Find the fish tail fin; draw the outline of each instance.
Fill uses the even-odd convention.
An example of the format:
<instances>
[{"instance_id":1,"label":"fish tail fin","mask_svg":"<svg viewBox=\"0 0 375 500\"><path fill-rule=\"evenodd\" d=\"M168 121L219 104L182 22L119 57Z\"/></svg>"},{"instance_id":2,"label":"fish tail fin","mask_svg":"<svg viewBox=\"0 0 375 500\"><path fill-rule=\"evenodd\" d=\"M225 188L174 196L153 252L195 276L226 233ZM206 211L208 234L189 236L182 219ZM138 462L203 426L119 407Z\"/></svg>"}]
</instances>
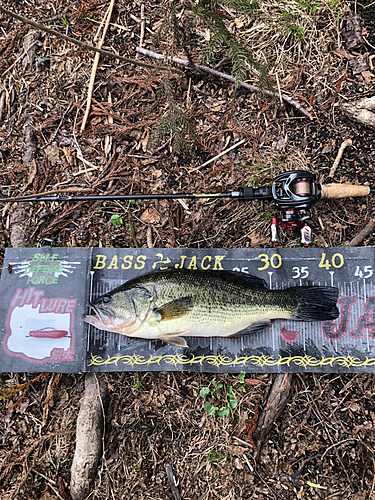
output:
<instances>
[{"instance_id":1,"label":"fish tail fin","mask_svg":"<svg viewBox=\"0 0 375 500\"><path fill-rule=\"evenodd\" d=\"M322 321L336 319L339 315L339 311L337 307L338 289L333 287L323 286L313 287L298 287L295 291L298 295L298 303L297 310L293 319L305 321Z\"/></svg>"}]
</instances>

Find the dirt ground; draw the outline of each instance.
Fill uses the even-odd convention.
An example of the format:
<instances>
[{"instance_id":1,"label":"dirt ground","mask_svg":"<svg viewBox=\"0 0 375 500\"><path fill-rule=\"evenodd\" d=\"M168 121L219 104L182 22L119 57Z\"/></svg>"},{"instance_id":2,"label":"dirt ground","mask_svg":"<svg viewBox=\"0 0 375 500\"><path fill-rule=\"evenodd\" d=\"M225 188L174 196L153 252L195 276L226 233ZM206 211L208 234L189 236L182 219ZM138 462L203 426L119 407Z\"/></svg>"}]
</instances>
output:
<instances>
[{"instance_id":1,"label":"dirt ground","mask_svg":"<svg viewBox=\"0 0 375 500\"><path fill-rule=\"evenodd\" d=\"M249 17L223 4L224 19L231 33L247 45L256 61L267 65L272 87L291 97L313 116L311 120L286 102L251 93L224 80L182 66L144 67L101 56L96 73L91 108L85 130L81 130L95 54L0 12L0 181L3 198L74 188L84 189L83 194L107 194L227 192L246 185L256 187L267 184L280 172L299 169L315 172L318 181L375 185L374 129L344 116L341 104L374 95L375 2L315 1L282 2L266 0ZM105 421L104 453L90 499L173 499L164 468L171 464L182 499L375 499L375 383L373 375L296 374L287 404L257 454L246 434L239 437L246 421L264 410L274 375L247 375L243 385L238 376L179 373L104 374L111 398ZM156 200L144 201L1 203L0 252L9 246L34 247L47 244L59 247L269 247L269 226L276 209L268 202ZM0 390L35 380L21 391L0 401L0 499L69 499L70 470L75 447L75 426L85 380L82 375L0 373ZM187 57L186 51L178 45L173 28L172 6L182 26L190 13L188 2L116 1L102 49L154 65L158 63L136 52L137 45L168 56ZM109 4L98 0L3 2L0 6L85 43L92 43ZM372 197L321 202L311 209L314 247L345 246L372 218ZM222 384L222 395L231 385L239 405L225 418L207 416L200 393L212 380ZM199 23L189 27L188 53L196 63L210 40L210 31ZM349 49L344 34L348 17L356 13L361 17L362 45ZM214 51L207 65L227 74L233 73L226 46ZM282 233L283 246L300 247L298 233ZM330 172L342 142L352 139L332 177ZM246 82L257 86L258 71L246 65ZM368 69L356 70L352 60L367 53ZM241 144L207 165L201 165L242 140ZM375 245L373 232L361 244Z\"/></svg>"}]
</instances>

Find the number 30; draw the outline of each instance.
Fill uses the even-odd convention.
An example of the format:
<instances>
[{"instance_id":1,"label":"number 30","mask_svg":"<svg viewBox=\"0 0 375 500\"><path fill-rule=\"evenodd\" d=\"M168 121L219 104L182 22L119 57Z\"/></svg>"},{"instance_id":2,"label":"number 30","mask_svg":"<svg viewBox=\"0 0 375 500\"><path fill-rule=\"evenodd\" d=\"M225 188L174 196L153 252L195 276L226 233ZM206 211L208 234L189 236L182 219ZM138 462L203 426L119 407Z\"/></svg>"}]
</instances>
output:
<instances>
[{"instance_id":1,"label":"number 30","mask_svg":"<svg viewBox=\"0 0 375 500\"><path fill-rule=\"evenodd\" d=\"M258 257L264 264L264 266L263 267L259 267L258 270L264 270L268 269L268 268L271 263L271 267L275 269L281 267L282 263L282 259L280 255L278 254L273 254L270 259L267 254L259 254Z\"/></svg>"}]
</instances>

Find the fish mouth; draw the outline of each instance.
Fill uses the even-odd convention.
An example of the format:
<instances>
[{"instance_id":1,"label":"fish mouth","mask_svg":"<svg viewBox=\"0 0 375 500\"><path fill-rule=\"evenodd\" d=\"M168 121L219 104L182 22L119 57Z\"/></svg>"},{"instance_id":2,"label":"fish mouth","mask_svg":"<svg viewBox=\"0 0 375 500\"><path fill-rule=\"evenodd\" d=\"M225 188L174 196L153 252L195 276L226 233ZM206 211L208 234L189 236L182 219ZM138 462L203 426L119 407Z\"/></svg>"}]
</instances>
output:
<instances>
[{"instance_id":1,"label":"fish mouth","mask_svg":"<svg viewBox=\"0 0 375 500\"><path fill-rule=\"evenodd\" d=\"M136 315L134 322L129 324L123 323L119 323L116 319L114 313L110 310L106 308L102 308L99 306L92 303L88 303L89 307L92 308L95 314L91 314L83 315L82 318L84 321L101 330L104 330L122 334L130 335L139 328L140 324L142 323Z\"/></svg>"},{"instance_id":2,"label":"fish mouth","mask_svg":"<svg viewBox=\"0 0 375 500\"><path fill-rule=\"evenodd\" d=\"M108 310L104 310L94 304L90 302L88 305L96 313L92 315L88 314L82 316L83 320L96 327L101 328L113 325L113 316Z\"/></svg>"}]
</instances>

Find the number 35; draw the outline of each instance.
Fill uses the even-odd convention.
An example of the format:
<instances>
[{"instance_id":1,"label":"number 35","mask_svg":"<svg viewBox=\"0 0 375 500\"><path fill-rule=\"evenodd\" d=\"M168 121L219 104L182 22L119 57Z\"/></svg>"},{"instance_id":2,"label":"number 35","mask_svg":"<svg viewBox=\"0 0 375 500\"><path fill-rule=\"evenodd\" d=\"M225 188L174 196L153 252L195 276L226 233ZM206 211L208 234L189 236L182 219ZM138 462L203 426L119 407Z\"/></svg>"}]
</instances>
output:
<instances>
[{"instance_id":1,"label":"number 35","mask_svg":"<svg viewBox=\"0 0 375 500\"><path fill-rule=\"evenodd\" d=\"M292 278L295 279L299 278L304 279L306 279L309 275L308 267L306 266L300 268L298 267L293 267L292 271L293 273Z\"/></svg>"}]
</instances>

